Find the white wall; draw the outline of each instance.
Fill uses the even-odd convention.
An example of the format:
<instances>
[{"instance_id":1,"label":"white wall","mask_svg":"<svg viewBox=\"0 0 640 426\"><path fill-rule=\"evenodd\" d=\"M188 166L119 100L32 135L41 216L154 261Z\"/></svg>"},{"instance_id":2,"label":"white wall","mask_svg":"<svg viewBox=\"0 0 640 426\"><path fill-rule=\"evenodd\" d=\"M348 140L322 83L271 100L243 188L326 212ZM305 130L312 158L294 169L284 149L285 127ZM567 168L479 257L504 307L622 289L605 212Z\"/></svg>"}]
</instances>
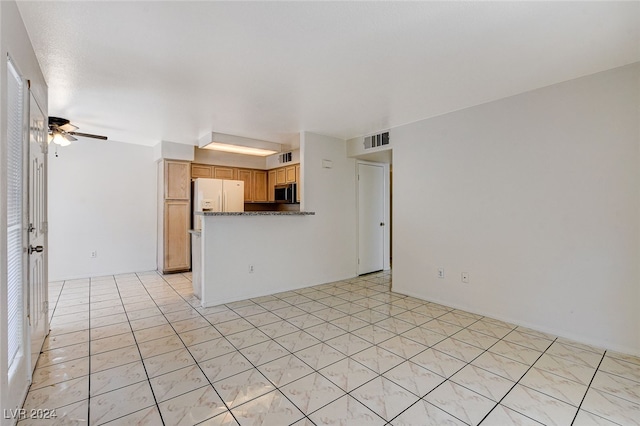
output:
<instances>
[{"instance_id":1,"label":"white wall","mask_svg":"<svg viewBox=\"0 0 640 426\"><path fill-rule=\"evenodd\" d=\"M305 133L301 137L302 166L304 171L304 210L317 212L313 216L205 216L203 229L204 283L203 301L207 306L297 288L349 278L356 275L357 263L356 256L355 161L347 158L345 141L315 134ZM322 159L332 160L333 168L327 169L322 167ZM254 264L254 272L250 274L247 267Z\"/></svg>"},{"instance_id":2,"label":"white wall","mask_svg":"<svg viewBox=\"0 0 640 426\"><path fill-rule=\"evenodd\" d=\"M331 270L340 272L343 277L357 275L356 230L356 175L355 160L346 157L346 141L327 136L304 132L301 136L301 167L302 193L301 208L306 211L315 211L316 215L311 236L310 249L320 258L326 258L325 265ZM332 160L332 169L322 168L322 160Z\"/></svg>"},{"instance_id":3,"label":"white wall","mask_svg":"<svg viewBox=\"0 0 640 426\"><path fill-rule=\"evenodd\" d=\"M49 269L51 281L81 277L86 277L149 270L155 270L156 266L157 166L153 158L153 148L113 141L101 141L85 138L81 138L69 146L58 148L59 157L55 157L54 148L50 145L49 162L49 238L50 246ZM96 258L89 257L94 249L98 253Z\"/></svg>"},{"instance_id":4,"label":"white wall","mask_svg":"<svg viewBox=\"0 0 640 426\"><path fill-rule=\"evenodd\" d=\"M7 55L10 55L23 77L31 81L31 91L46 115L47 109L47 86L15 2L3 1L0 4L0 200L5 200L7 187L6 174L7 122L6 118L7 102ZM0 404L0 408L8 410L16 408L21 404L26 393L20 394L8 392L8 362L6 350L7 344L7 282L6 269L7 249L6 245L7 239L7 219L6 202L0 201L0 208L0 349ZM0 425L8 425L16 422L1 415L0 420ZM29 338L25 332L24 348L28 345ZM17 375L25 374L21 378L28 375L28 371L17 371ZM27 287L25 286L24 297L26 301ZM27 370L28 360L24 365Z\"/></svg>"},{"instance_id":5,"label":"white wall","mask_svg":"<svg viewBox=\"0 0 640 426\"><path fill-rule=\"evenodd\" d=\"M194 154L195 146L166 141L161 141L153 147L153 157L154 161L158 161L162 159L180 160L194 162Z\"/></svg>"},{"instance_id":6,"label":"white wall","mask_svg":"<svg viewBox=\"0 0 640 426\"><path fill-rule=\"evenodd\" d=\"M394 290L624 352L640 354L640 197L640 64L635 64L551 86L505 99L392 129L394 172L394 243ZM460 272L470 272L470 284L461 284ZM445 267L446 279L436 279L437 267Z\"/></svg>"}]
</instances>

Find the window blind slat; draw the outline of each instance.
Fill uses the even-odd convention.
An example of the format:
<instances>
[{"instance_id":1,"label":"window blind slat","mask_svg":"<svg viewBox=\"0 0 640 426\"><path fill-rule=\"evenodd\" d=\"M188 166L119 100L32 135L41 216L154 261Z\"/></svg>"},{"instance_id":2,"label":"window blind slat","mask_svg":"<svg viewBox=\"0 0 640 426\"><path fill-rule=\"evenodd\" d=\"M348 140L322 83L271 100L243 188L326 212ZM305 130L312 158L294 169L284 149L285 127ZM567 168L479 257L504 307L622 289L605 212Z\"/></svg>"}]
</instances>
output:
<instances>
[{"instance_id":1,"label":"window blind slat","mask_svg":"<svg viewBox=\"0 0 640 426\"><path fill-rule=\"evenodd\" d=\"M23 81L9 59L8 66L7 113L8 123L7 137L8 141L7 152L7 258L8 290L8 364L10 371L13 364L22 353L22 343L24 339L23 313L23 291L24 287L23 262L23 226L22 222L23 196L23 107Z\"/></svg>"}]
</instances>

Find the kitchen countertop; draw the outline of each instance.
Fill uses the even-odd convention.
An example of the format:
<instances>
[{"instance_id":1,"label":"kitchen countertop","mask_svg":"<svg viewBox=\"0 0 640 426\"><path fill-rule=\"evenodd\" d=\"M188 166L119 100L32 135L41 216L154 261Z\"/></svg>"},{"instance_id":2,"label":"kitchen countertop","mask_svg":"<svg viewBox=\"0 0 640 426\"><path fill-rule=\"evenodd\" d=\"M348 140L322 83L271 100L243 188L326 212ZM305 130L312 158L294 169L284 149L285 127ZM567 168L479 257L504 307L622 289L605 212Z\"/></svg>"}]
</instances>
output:
<instances>
[{"instance_id":1,"label":"kitchen countertop","mask_svg":"<svg viewBox=\"0 0 640 426\"><path fill-rule=\"evenodd\" d=\"M300 216L315 215L315 212L311 212L291 211L249 211L247 212L197 212L194 214L205 216Z\"/></svg>"}]
</instances>

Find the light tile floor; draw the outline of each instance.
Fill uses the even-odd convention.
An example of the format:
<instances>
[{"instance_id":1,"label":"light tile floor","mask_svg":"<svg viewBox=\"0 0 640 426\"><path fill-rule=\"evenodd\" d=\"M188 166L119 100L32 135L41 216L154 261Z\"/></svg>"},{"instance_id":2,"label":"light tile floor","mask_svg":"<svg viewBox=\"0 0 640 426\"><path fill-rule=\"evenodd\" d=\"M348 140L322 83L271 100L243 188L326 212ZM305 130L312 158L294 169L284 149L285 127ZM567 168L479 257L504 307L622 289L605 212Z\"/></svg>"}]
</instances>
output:
<instances>
[{"instance_id":1,"label":"light tile floor","mask_svg":"<svg viewBox=\"0 0 640 426\"><path fill-rule=\"evenodd\" d=\"M390 292L391 274L381 273L202 309L193 294L189 274L163 275L147 272L50 283L51 333L44 346L24 409L56 409L57 418L52 421L23 420L20 425L36 424L183 425L285 425L289 424L394 425L640 425L640 358L606 351L485 317Z\"/></svg>"}]
</instances>

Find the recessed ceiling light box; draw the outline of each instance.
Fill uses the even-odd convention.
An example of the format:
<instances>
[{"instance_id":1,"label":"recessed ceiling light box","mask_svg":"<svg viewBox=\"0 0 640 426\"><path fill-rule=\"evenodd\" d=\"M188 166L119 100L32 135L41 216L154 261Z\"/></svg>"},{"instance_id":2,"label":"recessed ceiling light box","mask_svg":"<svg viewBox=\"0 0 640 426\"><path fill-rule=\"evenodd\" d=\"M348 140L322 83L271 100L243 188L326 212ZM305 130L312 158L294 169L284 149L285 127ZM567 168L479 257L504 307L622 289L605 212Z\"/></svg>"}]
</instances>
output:
<instances>
[{"instance_id":1,"label":"recessed ceiling light box","mask_svg":"<svg viewBox=\"0 0 640 426\"><path fill-rule=\"evenodd\" d=\"M199 140L199 148L242 154L260 156L267 156L281 152L281 144L254 139L214 132L211 132Z\"/></svg>"}]
</instances>

